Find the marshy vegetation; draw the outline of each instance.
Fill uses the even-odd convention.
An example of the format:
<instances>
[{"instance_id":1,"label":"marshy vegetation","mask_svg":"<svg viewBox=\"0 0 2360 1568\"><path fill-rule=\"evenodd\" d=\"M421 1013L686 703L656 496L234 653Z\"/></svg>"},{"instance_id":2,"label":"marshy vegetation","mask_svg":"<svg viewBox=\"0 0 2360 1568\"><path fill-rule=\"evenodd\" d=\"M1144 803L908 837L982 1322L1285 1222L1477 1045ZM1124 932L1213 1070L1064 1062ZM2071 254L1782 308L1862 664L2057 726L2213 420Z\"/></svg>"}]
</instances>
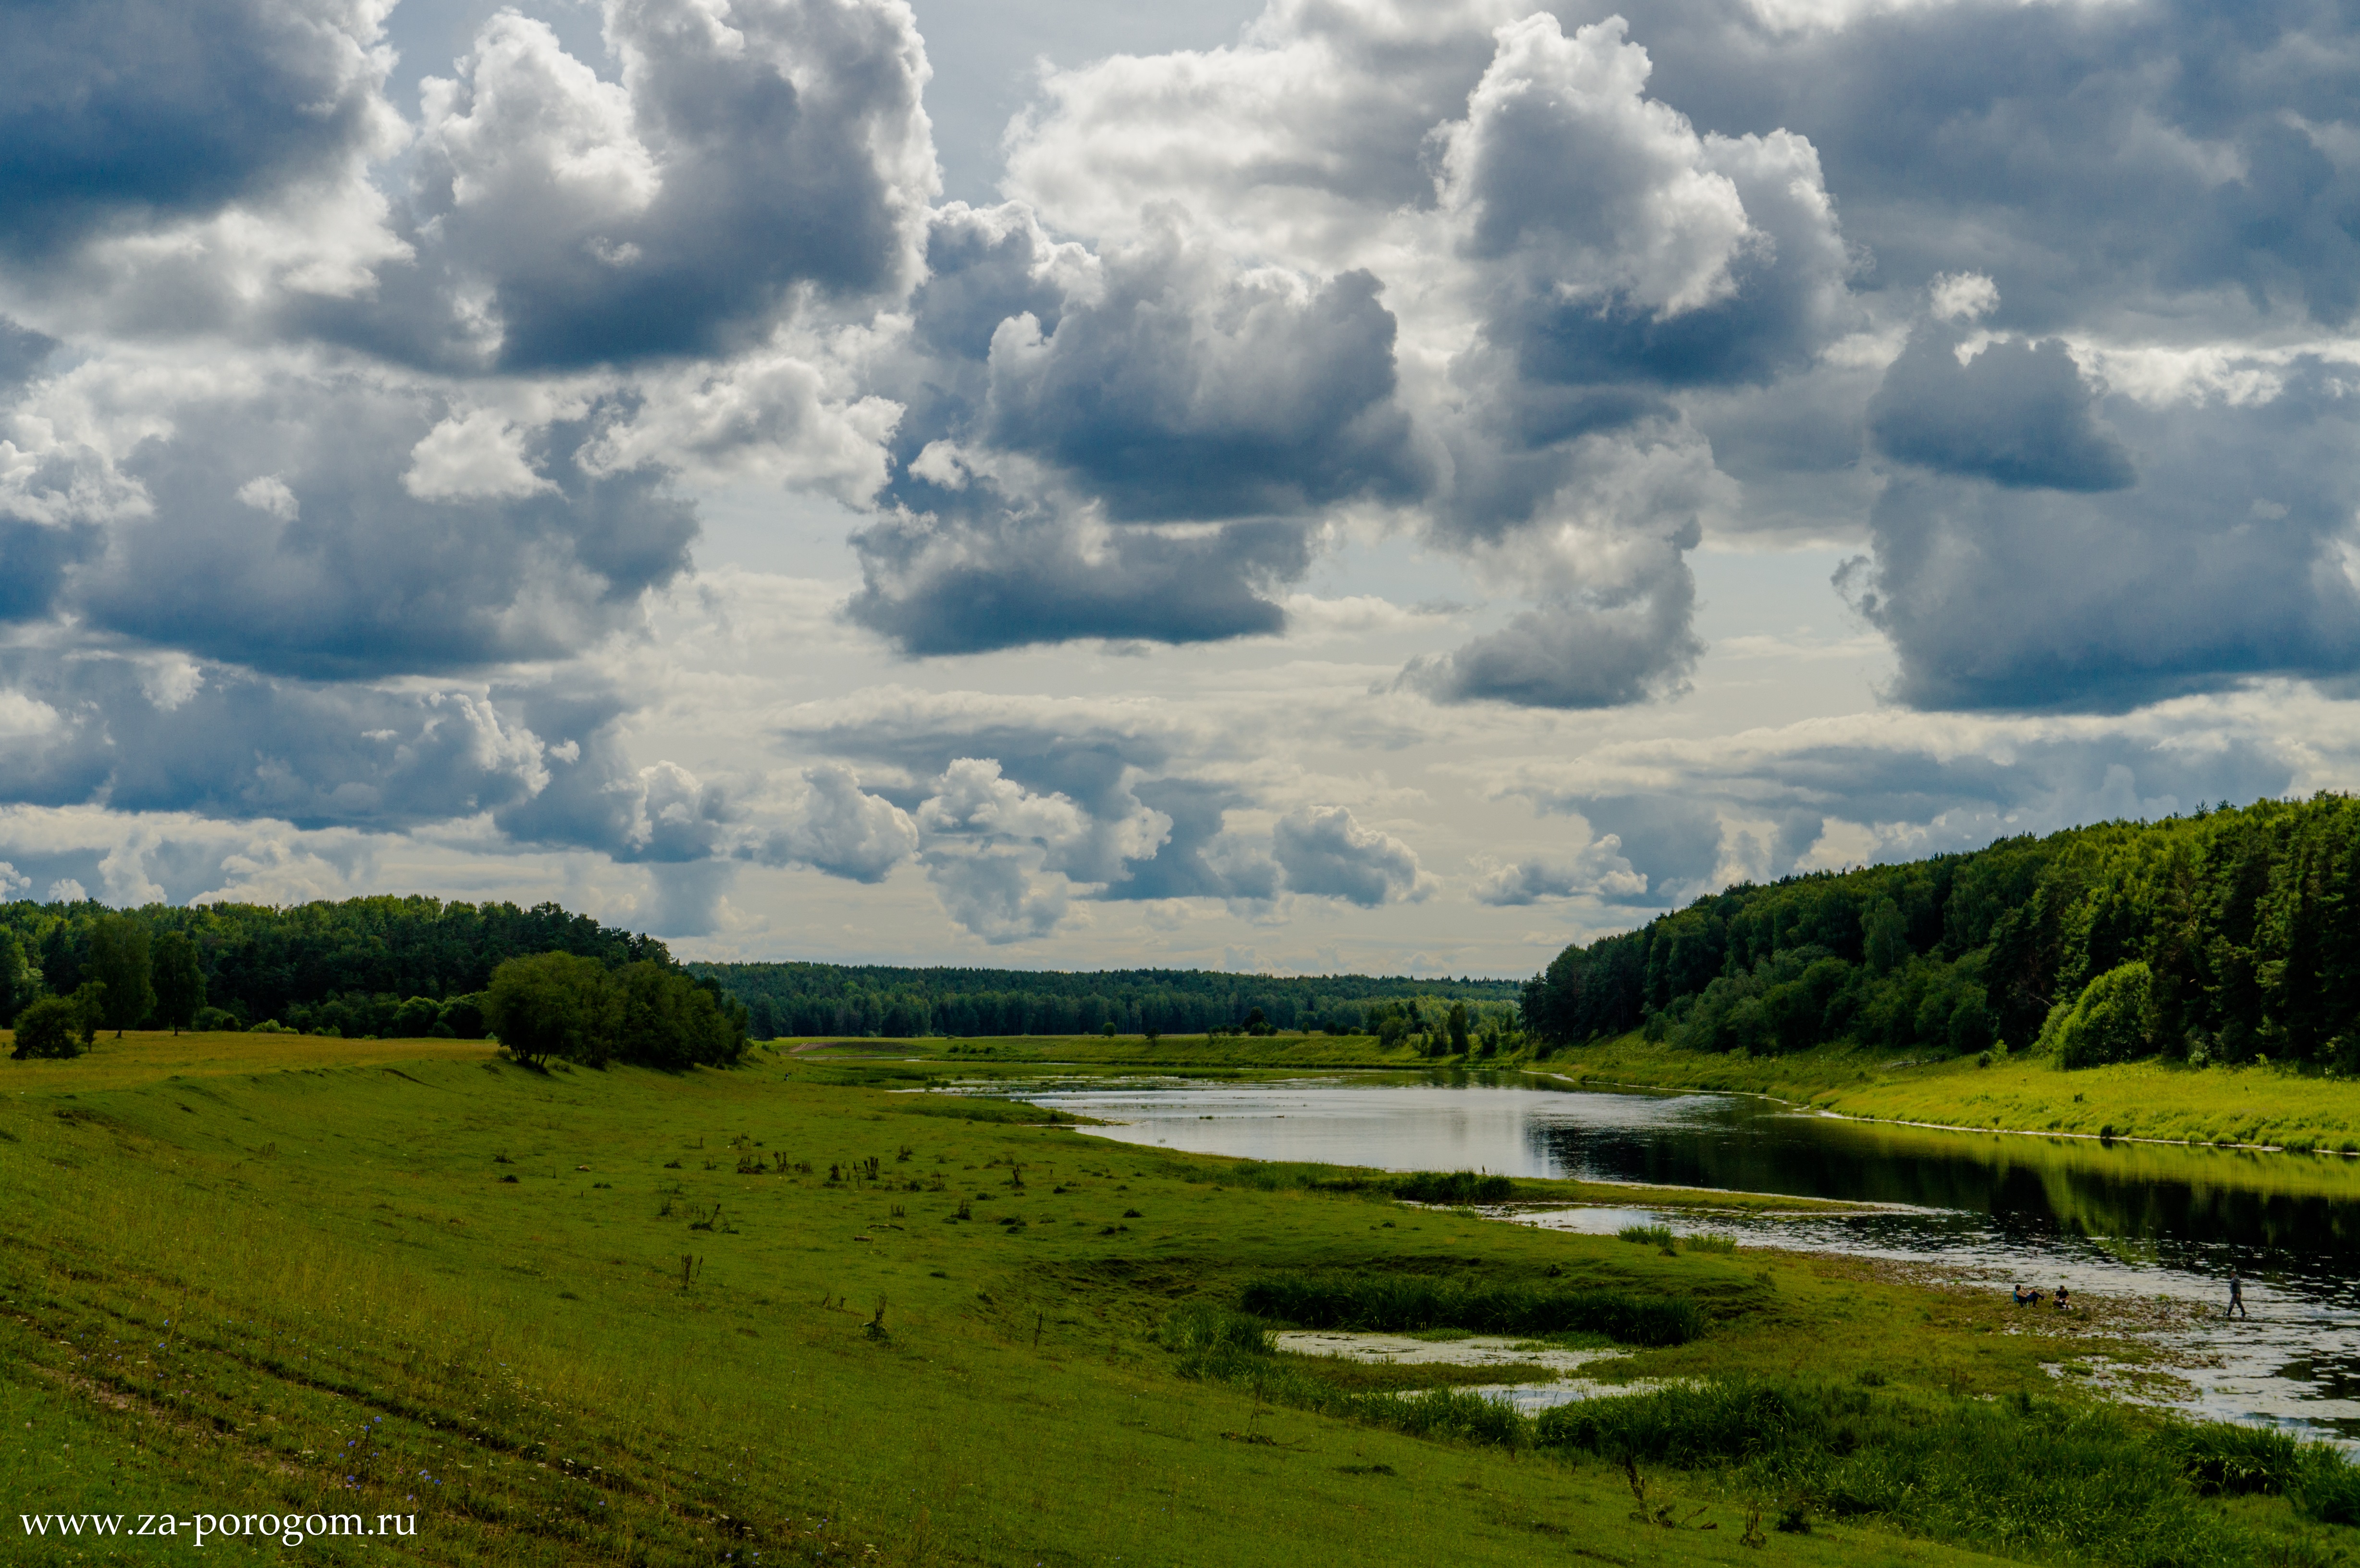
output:
<instances>
[{"instance_id":1,"label":"marshy vegetation","mask_svg":"<svg viewBox=\"0 0 2360 1568\"><path fill-rule=\"evenodd\" d=\"M1164 1333L1182 1376L1236 1386L1271 1402L1426 1437L1547 1454L1622 1469L1645 1511L1648 1472L1660 1483L1666 1468L1789 1534L1808 1534L1816 1524L1875 1519L1918 1536L2013 1557L2167 1568L2184 1564L2322 1563L2342 1560L2340 1544L2303 1542L2260 1517L2221 1507L2222 1498L2283 1497L2300 1519L2331 1526L2360 1525L2360 1471L2333 1448L2273 1430L2171 1420L2118 1407L2018 1390L2005 1399L1890 1385L1878 1374L1847 1382L1801 1377L1717 1376L1574 1400L1531 1414L1460 1388L1369 1393L1346 1387L1319 1358L1280 1354L1265 1313L1300 1323L1299 1295L1256 1280L1240 1295L1246 1311L1198 1305L1174 1314Z\"/></svg>"},{"instance_id":2,"label":"marshy vegetation","mask_svg":"<svg viewBox=\"0 0 2360 1568\"><path fill-rule=\"evenodd\" d=\"M1704 1314L1695 1301L1685 1296L1592 1289L1564 1290L1541 1281L1512 1282L1386 1274L1291 1272L1256 1277L1240 1290L1239 1305L1247 1313L1297 1328L1403 1332L1443 1328L1527 1336L1572 1332L1600 1333L1620 1343L1651 1346L1677 1345L1695 1339L1704 1327Z\"/></svg>"}]
</instances>

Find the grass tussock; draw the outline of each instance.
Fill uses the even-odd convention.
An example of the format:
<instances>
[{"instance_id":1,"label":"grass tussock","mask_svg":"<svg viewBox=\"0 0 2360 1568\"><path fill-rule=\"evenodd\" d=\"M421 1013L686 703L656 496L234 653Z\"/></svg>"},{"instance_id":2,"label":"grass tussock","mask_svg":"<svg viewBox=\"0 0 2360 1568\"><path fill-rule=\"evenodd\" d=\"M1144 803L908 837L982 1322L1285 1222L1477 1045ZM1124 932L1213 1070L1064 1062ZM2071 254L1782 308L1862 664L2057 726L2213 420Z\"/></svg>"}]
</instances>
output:
<instances>
[{"instance_id":1,"label":"grass tussock","mask_svg":"<svg viewBox=\"0 0 2360 1568\"><path fill-rule=\"evenodd\" d=\"M1262 1276L1249 1282L1240 1295L1240 1308L1258 1317L1306 1328L1397 1332L1451 1327L1502 1334L1536 1335L1580 1330L1602 1334L1621 1343L1646 1346L1684 1345L1702 1332L1703 1315L1695 1301L1686 1297L1595 1290L1565 1290L1535 1284L1470 1282L1387 1275L1288 1273Z\"/></svg>"}]
</instances>

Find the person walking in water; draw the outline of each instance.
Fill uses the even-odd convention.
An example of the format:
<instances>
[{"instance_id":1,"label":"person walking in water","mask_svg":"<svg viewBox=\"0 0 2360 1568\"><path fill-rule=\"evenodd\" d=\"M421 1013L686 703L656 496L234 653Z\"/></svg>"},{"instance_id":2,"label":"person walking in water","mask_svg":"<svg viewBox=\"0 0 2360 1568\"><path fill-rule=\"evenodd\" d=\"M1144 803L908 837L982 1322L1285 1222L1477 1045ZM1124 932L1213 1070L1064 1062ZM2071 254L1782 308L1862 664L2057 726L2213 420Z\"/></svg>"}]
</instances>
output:
<instances>
[{"instance_id":1,"label":"person walking in water","mask_svg":"<svg viewBox=\"0 0 2360 1568\"><path fill-rule=\"evenodd\" d=\"M2227 1315L2249 1319L2245 1301L2241 1277L2234 1270L2229 1284L2229 1306Z\"/></svg>"}]
</instances>

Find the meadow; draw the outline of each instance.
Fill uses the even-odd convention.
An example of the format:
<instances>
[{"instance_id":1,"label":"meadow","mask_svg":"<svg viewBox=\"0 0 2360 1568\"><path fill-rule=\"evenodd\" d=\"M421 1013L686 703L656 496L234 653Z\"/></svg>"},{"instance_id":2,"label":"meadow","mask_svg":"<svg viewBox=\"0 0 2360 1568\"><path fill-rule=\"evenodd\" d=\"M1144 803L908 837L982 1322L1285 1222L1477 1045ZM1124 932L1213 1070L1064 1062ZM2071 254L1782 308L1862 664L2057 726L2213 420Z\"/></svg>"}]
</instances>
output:
<instances>
[{"instance_id":1,"label":"meadow","mask_svg":"<svg viewBox=\"0 0 2360 1568\"><path fill-rule=\"evenodd\" d=\"M2360 1154L2360 1080L2323 1073L2316 1064L2191 1065L2162 1058L2067 1070L2048 1055L1996 1054L1987 1058L1830 1045L1776 1056L1698 1052L1632 1035L1557 1051L1539 1067L1584 1082L1765 1093L1847 1116L1948 1127L2279 1149L2299 1152Z\"/></svg>"},{"instance_id":2,"label":"meadow","mask_svg":"<svg viewBox=\"0 0 2360 1568\"><path fill-rule=\"evenodd\" d=\"M0 1560L184 1562L189 1537L32 1539L21 1514L416 1513L414 1538L309 1540L304 1560L506 1564L1552 1563L1951 1563L1976 1561L2333 1563L2360 1541L2337 1513L2341 1470L2105 1402L2073 1375L2093 1356L2142 1360L2104 1302L2070 1319L2027 1318L1994 1293L1933 1290L1853 1260L1535 1230L1403 1201L1393 1179L1332 1168L1260 1166L1113 1144L1018 1105L906 1093L923 1082L1031 1066L1003 1040L803 1051L766 1046L737 1070L527 1069L470 1041L134 1034L74 1061L0 1064ZM1274 1314L1413 1312L1440 1334L1498 1323L1563 1341L1623 1334L1630 1354L1598 1371L1643 1390L1536 1421L1462 1392L1465 1370L1371 1367L1275 1353L1248 1300ZM1216 1073L1284 1065L1266 1041L1213 1041ZM1033 1042L1038 1059L1175 1048L1096 1040ZM214 1539L203 1550L249 1561L279 1547ZM1515 1199L1578 1195L1572 1184L1515 1183Z\"/></svg>"}]
</instances>

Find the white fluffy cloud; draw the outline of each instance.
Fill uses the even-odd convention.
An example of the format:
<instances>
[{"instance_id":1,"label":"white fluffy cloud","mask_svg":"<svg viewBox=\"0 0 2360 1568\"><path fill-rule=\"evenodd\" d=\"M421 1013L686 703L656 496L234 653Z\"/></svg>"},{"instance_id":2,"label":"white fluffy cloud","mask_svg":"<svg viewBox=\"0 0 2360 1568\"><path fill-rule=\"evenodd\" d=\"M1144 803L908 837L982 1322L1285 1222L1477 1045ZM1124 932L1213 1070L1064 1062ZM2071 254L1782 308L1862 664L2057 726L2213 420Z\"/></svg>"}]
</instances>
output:
<instances>
[{"instance_id":1,"label":"white fluffy cloud","mask_svg":"<svg viewBox=\"0 0 2360 1568\"><path fill-rule=\"evenodd\" d=\"M1349 954L1357 931L1398 964L1491 965L1718 885L2077 820L2347 782L2360 614L2352 445L2360 266L2353 25L2296 0L2249 7L2234 35L2151 7L1702 0L1564 16L1503 0L1278 0L1234 38L1046 66L1009 133L997 204L941 201L924 94L972 91L900 0L606 0L595 21L532 3L498 12L405 90L378 0L197 0L169 15L105 1L0 18L0 812L9 884L130 898L335 894L404 877L570 897L727 952L805 942L900 956L984 942L1043 962L1073 943L1134 959L1147 943ZM1413 924L1442 900L1467 924L1461 949ZM2186 59L2212 61L2213 91L2179 91Z\"/></svg>"}]
</instances>

